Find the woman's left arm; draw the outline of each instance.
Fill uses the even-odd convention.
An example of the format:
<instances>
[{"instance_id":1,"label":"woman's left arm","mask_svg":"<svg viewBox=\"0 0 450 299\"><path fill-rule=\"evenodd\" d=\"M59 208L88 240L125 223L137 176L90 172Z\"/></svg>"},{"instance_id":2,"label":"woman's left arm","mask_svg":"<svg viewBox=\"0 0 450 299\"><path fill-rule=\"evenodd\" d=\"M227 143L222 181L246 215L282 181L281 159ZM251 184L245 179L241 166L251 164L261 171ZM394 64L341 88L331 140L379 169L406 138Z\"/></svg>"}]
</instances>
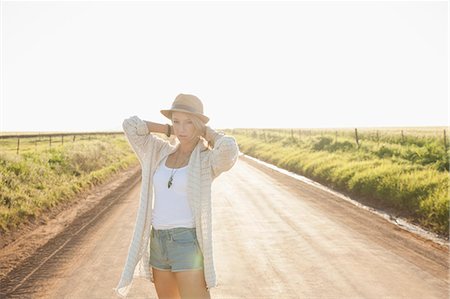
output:
<instances>
[{"instance_id":1,"label":"woman's left arm","mask_svg":"<svg viewBox=\"0 0 450 299\"><path fill-rule=\"evenodd\" d=\"M225 133L216 131L210 127L206 126L204 135L206 140L210 142L213 148L211 152L211 167L213 174L214 178L218 176L223 172L227 171L233 167L237 160L239 155L239 148L237 143L234 137L225 134Z\"/></svg>"}]
</instances>

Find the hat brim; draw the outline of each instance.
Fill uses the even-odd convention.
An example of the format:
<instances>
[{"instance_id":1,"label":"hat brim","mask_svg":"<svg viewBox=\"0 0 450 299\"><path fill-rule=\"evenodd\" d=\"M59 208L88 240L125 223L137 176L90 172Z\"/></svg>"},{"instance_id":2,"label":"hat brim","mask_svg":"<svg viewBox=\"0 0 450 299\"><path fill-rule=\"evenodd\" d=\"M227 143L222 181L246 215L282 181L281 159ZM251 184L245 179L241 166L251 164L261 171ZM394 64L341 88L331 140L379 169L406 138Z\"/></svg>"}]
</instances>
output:
<instances>
[{"instance_id":1,"label":"hat brim","mask_svg":"<svg viewBox=\"0 0 450 299\"><path fill-rule=\"evenodd\" d=\"M201 119L205 124L209 121L209 118L206 116L202 114L192 112L187 110L179 109L170 109L168 110L160 110L161 113L166 117L171 120L172 112L181 112L194 115Z\"/></svg>"}]
</instances>

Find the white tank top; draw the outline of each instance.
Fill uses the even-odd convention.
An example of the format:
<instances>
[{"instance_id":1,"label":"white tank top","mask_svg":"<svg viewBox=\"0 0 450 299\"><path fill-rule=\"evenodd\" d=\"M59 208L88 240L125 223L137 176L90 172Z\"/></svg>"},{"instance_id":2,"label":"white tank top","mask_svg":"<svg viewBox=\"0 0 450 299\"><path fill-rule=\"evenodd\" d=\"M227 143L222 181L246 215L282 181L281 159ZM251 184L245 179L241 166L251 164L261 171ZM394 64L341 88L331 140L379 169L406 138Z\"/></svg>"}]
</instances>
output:
<instances>
[{"instance_id":1,"label":"white tank top","mask_svg":"<svg viewBox=\"0 0 450 299\"><path fill-rule=\"evenodd\" d=\"M178 227L187 227L191 228L195 227L195 221L187 197L187 174L188 166L180 168L174 173L172 184L170 188L168 188L168 182L173 169L169 168L165 165L167 157L160 162L161 163L156 170L153 177L154 195L154 206L152 212L152 224L155 229L168 229Z\"/></svg>"}]
</instances>

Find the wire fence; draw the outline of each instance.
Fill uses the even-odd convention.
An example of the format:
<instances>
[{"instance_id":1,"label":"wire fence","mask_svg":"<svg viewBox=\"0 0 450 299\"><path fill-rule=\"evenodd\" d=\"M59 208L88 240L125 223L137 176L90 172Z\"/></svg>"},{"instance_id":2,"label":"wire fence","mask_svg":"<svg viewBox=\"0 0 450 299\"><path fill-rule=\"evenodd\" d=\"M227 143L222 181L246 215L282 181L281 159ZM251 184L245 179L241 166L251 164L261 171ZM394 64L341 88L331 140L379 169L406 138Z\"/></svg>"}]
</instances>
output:
<instances>
[{"instance_id":1,"label":"wire fence","mask_svg":"<svg viewBox=\"0 0 450 299\"><path fill-rule=\"evenodd\" d=\"M319 136L327 136L334 139L336 143L340 137L345 138L352 138L359 148L362 140L369 140L379 142L385 142L403 144L415 144L422 147L426 142L435 141L441 143L445 151L449 150L450 142L448 136L448 128L419 128L395 129L391 128L381 129L369 129L365 128L361 129L356 128L352 129L303 129L285 128L277 129L269 128L265 129L257 128L237 128L233 129L225 129L226 132L232 134L242 134L258 138L267 142L270 139L284 137L288 137L299 140L310 137ZM113 132L89 132L55 133L6 134L0 135L0 149L3 151L15 151L17 155L23 149L37 148L46 145L50 148L56 145L83 140L90 140L104 136L110 136L114 137L118 135L123 136L123 131L117 131Z\"/></svg>"},{"instance_id":2,"label":"wire fence","mask_svg":"<svg viewBox=\"0 0 450 299\"><path fill-rule=\"evenodd\" d=\"M333 138L336 143L339 138L352 138L359 148L362 140L367 140L381 142L401 144L413 144L422 146L430 142L436 142L441 144L446 152L449 149L450 143L448 136L448 128L408 128L402 129L396 128L374 129L365 128L341 129L271 129L255 128L251 129L247 128L238 128L226 130L233 134L242 134L266 141L270 140L289 137L293 139L301 140L307 138L319 136Z\"/></svg>"},{"instance_id":3,"label":"wire fence","mask_svg":"<svg viewBox=\"0 0 450 299\"><path fill-rule=\"evenodd\" d=\"M74 142L84 140L91 140L105 136L109 136L114 137L118 135L123 135L123 132L120 131L116 132L99 132L67 133L46 133L14 134L6 134L0 135L0 147L2 151L15 151L17 155L21 150L33 148L36 149L46 145L50 148L59 145L64 145L64 143Z\"/></svg>"}]
</instances>

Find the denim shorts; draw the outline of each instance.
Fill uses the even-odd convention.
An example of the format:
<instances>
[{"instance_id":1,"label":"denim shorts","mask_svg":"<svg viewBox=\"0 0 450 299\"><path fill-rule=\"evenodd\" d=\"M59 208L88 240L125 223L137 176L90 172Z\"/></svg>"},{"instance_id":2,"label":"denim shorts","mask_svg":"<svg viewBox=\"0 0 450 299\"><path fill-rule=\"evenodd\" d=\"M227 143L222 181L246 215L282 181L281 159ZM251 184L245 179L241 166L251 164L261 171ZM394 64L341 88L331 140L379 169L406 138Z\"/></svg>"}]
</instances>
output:
<instances>
[{"instance_id":1,"label":"denim shorts","mask_svg":"<svg viewBox=\"0 0 450 299\"><path fill-rule=\"evenodd\" d=\"M178 227L170 229L155 230L152 226L151 235L150 258L149 262L150 266L159 270L176 272L181 271L198 270L203 268L203 256L197 240L195 228Z\"/></svg>"}]
</instances>

